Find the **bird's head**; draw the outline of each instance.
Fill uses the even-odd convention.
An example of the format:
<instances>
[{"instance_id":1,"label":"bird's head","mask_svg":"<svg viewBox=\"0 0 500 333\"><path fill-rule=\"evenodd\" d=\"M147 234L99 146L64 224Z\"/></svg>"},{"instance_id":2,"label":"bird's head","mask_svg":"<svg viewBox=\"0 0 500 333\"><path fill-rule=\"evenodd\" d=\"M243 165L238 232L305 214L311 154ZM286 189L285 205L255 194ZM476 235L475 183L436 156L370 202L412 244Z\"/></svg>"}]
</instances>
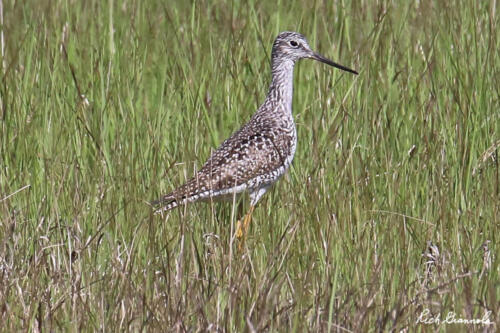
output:
<instances>
[{"instance_id":1,"label":"bird's head","mask_svg":"<svg viewBox=\"0 0 500 333\"><path fill-rule=\"evenodd\" d=\"M306 39L303 35L296 32L287 32L281 32L275 39L272 50L272 57L273 62L277 61L290 60L293 62L303 58L307 58L316 60L351 73L358 74L356 71L336 63L321 55L313 51L309 45Z\"/></svg>"}]
</instances>

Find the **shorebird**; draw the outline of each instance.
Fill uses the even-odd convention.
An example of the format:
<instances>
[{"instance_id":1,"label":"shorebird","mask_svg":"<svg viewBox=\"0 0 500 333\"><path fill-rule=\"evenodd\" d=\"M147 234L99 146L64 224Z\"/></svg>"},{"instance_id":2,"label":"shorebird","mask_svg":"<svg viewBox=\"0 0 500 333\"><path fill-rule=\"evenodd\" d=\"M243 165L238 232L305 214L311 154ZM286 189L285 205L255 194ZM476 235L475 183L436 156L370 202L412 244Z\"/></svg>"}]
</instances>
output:
<instances>
[{"instance_id":1,"label":"shorebird","mask_svg":"<svg viewBox=\"0 0 500 333\"><path fill-rule=\"evenodd\" d=\"M359 74L355 71L336 63L313 51L304 36L296 32L281 32L276 38L272 46L271 63L272 78L266 99L247 123L222 143L213 153L199 171L183 185L151 204L158 207L156 213L168 211L178 206L197 201L227 200L246 192L250 198L250 208L242 222L238 221L236 237L240 238L246 234L255 205L272 185L286 172L292 162L296 150L297 134L292 111L293 79L294 66L297 61L304 58L313 59L354 74Z\"/></svg>"}]
</instances>

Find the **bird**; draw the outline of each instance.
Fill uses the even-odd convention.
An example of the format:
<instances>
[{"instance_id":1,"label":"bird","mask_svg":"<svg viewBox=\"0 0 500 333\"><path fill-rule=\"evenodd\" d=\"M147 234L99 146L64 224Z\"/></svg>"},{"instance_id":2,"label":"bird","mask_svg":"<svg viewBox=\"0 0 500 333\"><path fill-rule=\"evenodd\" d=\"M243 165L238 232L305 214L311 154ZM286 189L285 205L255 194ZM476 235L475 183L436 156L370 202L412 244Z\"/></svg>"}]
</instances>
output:
<instances>
[{"instance_id":1,"label":"bird","mask_svg":"<svg viewBox=\"0 0 500 333\"><path fill-rule=\"evenodd\" d=\"M246 236L255 206L262 197L269 189L289 169L295 154L297 143L297 131L292 112L293 80L294 67L297 61L304 58L312 59L357 75L358 72L335 62L313 51L305 37L297 32L286 31L278 34L272 46L271 61L271 81L266 98L248 122L235 132L216 149L195 175L184 184L157 200L150 203L156 208L155 213L161 214L179 206L198 201L213 201L230 200L245 193L249 194L250 206L242 221L238 220L236 235L239 239Z\"/></svg>"}]
</instances>

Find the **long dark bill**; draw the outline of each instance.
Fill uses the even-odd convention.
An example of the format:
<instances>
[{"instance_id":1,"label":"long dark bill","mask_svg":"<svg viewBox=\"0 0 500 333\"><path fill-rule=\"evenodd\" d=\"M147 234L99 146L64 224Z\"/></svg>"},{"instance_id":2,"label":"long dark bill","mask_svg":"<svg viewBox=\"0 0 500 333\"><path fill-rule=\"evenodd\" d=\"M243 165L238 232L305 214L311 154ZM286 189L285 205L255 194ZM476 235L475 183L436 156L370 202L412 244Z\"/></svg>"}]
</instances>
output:
<instances>
[{"instance_id":1,"label":"long dark bill","mask_svg":"<svg viewBox=\"0 0 500 333\"><path fill-rule=\"evenodd\" d=\"M313 53L312 57L311 58L319 61L329 65L348 72L352 73L357 75L359 73L356 71L351 69L334 62L327 58L317 53Z\"/></svg>"}]
</instances>

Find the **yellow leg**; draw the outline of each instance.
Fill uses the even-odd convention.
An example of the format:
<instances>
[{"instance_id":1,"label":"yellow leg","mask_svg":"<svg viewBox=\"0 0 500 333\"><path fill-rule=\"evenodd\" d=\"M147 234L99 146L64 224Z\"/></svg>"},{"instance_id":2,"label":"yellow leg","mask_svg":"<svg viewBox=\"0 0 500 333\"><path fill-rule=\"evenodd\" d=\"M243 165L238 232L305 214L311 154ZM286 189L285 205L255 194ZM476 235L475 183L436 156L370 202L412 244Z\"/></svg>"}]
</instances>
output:
<instances>
[{"instance_id":1,"label":"yellow leg","mask_svg":"<svg viewBox=\"0 0 500 333\"><path fill-rule=\"evenodd\" d=\"M254 208L254 206L251 206L249 210L245 216L244 215L243 221L238 220L237 225L236 236L240 241L239 245L239 249L241 250L244 244L246 237L249 225L251 221Z\"/></svg>"}]
</instances>

